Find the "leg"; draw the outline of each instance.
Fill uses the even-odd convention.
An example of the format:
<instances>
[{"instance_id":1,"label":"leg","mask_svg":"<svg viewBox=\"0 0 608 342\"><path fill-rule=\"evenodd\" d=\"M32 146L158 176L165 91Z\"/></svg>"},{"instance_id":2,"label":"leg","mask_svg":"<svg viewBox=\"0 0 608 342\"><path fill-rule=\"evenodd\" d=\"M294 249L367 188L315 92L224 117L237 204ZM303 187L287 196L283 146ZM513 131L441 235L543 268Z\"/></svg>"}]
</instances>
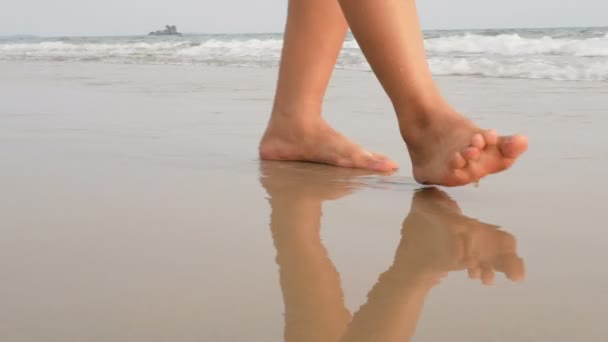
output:
<instances>
[{"instance_id":1,"label":"leg","mask_svg":"<svg viewBox=\"0 0 608 342\"><path fill-rule=\"evenodd\" d=\"M336 0L290 0L288 16L278 82L272 114L268 127L260 145L260 158L268 160L293 160L325 163L339 166L363 168L381 171L391 170L397 167L395 163L380 155L369 153L334 130L321 118L322 101L332 72L348 27L340 8Z\"/></svg>"},{"instance_id":2,"label":"leg","mask_svg":"<svg viewBox=\"0 0 608 342\"><path fill-rule=\"evenodd\" d=\"M390 98L396 110L402 135L406 143L412 160L414 177L419 182L451 186L462 185L473 182L489 174L501 171L511 166L517 157L527 149L527 139L522 136L498 137L492 130L484 131L451 108L441 96L432 78L426 59L421 31L419 24L414 0L339 0L352 31L376 75Z\"/></svg>"}]
</instances>

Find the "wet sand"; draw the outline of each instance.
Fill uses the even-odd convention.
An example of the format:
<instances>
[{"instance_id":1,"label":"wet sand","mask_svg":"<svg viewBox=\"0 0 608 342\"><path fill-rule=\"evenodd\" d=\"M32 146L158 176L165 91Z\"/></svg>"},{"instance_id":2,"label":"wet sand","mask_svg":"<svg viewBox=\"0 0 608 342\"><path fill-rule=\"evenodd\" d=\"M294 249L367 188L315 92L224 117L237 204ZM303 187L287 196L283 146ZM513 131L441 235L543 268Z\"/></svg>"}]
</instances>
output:
<instances>
[{"instance_id":1,"label":"wet sand","mask_svg":"<svg viewBox=\"0 0 608 342\"><path fill-rule=\"evenodd\" d=\"M266 122L277 71L265 69L51 63L1 63L0 68L0 215L0 271L0 339L6 341L404 341L413 336L412 341L602 341L608 333L604 320L608 315L608 277L602 268L608 257L608 233L604 230L608 156L607 84L471 78L439 78L440 85L453 104L485 127L529 135L531 149L510 172L482 180L479 187L422 190L412 179L409 162L388 102L371 73L337 70L324 108L331 123L361 144L394 157L403 167L390 176L302 163L260 163L256 158L257 142ZM491 287L468 275L489 278L491 269L497 274Z\"/></svg>"}]
</instances>

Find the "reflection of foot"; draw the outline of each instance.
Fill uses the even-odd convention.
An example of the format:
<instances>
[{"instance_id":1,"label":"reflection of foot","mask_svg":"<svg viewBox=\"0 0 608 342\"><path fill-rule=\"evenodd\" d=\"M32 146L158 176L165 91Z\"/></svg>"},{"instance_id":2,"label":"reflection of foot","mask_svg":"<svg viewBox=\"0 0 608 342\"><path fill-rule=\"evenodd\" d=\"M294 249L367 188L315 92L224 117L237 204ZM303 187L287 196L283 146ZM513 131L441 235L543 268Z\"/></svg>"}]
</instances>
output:
<instances>
[{"instance_id":1,"label":"reflection of foot","mask_svg":"<svg viewBox=\"0 0 608 342\"><path fill-rule=\"evenodd\" d=\"M274 115L260 144L260 159L270 160L307 161L351 168L356 168L380 171L387 171L399 168L396 163L381 155L366 151L332 128L323 119L315 120L311 123L296 122L296 119L282 117Z\"/></svg>"},{"instance_id":2,"label":"reflection of foot","mask_svg":"<svg viewBox=\"0 0 608 342\"><path fill-rule=\"evenodd\" d=\"M261 178L260 179L262 184L272 198L278 199L283 198L289 198L301 200L312 200L317 201L334 200L350 194L357 188L357 179L361 177L376 173L376 172L358 169L346 168L335 168L324 165L305 163L283 163L271 161L263 161L260 165ZM394 172L390 170L387 175Z\"/></svg>"},{"instance_id":3,"label":"reflection of foot","mask_svg":"<svg viewBox=\"0 0 608 342\"><path fill-rule=\"evenodd\" d=\"M431 115L424 115L424 124L402 124L401 130L408 147L412 161L414 178L420 183L450 186L457 186L472 183L488 175L502 171L510 167L515 161L527 148L527 138L519 135L498 137L494 131L481 129L464 117L449 108L435 112ZM447 113L439 115L435 113Z\"/></svg>"},{"instance_id":4,"label":"reflection of foot","mask_svg":"<svg viewBox=\"0 0 608 342\"><path fill-rule=\"evenodd\" d=\"M415 194L410 213L403 223L403 238L397 253L395 264L407 265L404 270L415 273L419 277L426 279L440 276L451 270L468 269L471 278L481 278L485 284L492 284L494 276L494 270L505 273L508 278L515 281L523 279L524 275L524 269L523 260L517 256L515 239L512 235L499 230L494 226L463 216L457 204L444 193L435 188L423 189Z\"/></svg>"},{"instance_id":5,"label":"reflection of foot","mask_svg":"<svg viewBox=\"0 0 608 342\"><path fill-rule=\"evenodd\" d=\"M393 264L380 278L368 295L368 302L355 314L347 332L342 341L411 341L426 298L431 289L450 271L464 269L468 265L474 269L478 265L483 265L491 271L492 267L504 272L512 279L521 279L523 275L523 262L515 255L515 241L511 235L498 231L495 227L463 216L457 204L444 193L432 187L415 193L410 213L403 222L402 238L397 250Z\"/></svg>"}]
</instances>

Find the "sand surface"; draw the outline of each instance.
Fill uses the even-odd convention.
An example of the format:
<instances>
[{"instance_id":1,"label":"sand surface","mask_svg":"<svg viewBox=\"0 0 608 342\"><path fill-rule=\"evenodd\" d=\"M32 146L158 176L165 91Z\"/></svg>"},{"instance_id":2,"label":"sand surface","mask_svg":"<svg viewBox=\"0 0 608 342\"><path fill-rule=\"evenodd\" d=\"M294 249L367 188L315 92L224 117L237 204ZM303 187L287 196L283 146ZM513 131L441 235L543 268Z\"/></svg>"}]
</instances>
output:
<instances>
[{"instance_id":1,"label":"sand surface","mask_svg":"<svg viewBox=\"0 0 608 342\"><path fill-rule=\"evenodd\" d=\"M13 342L30 341L403 341L413 334L413 341L594 341L603 341L608 333L608 276L604 268L608 255L608 234L605 229L608 152L607 84L471 78L439 78L440 85L454 105L482 125L507 133L519 132L530 136L530 150L510 172L482 180L479 187L421 190L412 180L409 162L388 101L371 73L337 70L324 108L329 122L360 143L397 159L403 167L394 175L380 175L308 164L258 162L256 147L271 105L276 69L1 62L0 71L0 340ZM467 264L497 270L493 287L468 278Z\"/></svg>"}]
</instances>

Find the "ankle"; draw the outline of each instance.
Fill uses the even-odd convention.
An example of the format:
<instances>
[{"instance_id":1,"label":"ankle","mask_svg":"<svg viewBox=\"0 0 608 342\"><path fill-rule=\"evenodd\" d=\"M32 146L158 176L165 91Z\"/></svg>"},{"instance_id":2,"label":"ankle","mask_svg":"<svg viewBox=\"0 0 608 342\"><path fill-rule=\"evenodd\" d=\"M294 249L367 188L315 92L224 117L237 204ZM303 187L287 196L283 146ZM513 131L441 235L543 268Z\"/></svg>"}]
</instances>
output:
<instances>
[{"instance_id":1,"label":"ankle","mask_svg":"<svg viewBox=\"0 0 608 342\"><path fill-rule=\"evenodd\" d=\"M286 109L285 107L275 107L271 113L271 116L269 120L267 130L299 132L315 130L326 125L324 120L321 115L320 109L304 107L294 107Z\"/></svg>"},{"instance_id":2,"label":"ankle","mask_svg":"<svg viewBox=\"0 0 608 342\"><path fill-rule=\"evenodd\" d=\"M410 103L406 106L396 108L397 117L401 134L406 143L414 142L423 135L428 134L432 129L445 123L446 119L451 118L457 115L453 108L442 98L438 98L433 101Z\"/></svg>"},{"instance_id":3,"label":"ankle","mask_svg":"<svg viewBox=\"0 0 608 342\"><path fill-rule=\"evenodd\" d=\"M272 110L272 118L296 120L301 120L311 118L320 118L322 110L322 100L301 100L303 99L285 101L285 100L275 99Z\"/></svg>"}]
</instances>

